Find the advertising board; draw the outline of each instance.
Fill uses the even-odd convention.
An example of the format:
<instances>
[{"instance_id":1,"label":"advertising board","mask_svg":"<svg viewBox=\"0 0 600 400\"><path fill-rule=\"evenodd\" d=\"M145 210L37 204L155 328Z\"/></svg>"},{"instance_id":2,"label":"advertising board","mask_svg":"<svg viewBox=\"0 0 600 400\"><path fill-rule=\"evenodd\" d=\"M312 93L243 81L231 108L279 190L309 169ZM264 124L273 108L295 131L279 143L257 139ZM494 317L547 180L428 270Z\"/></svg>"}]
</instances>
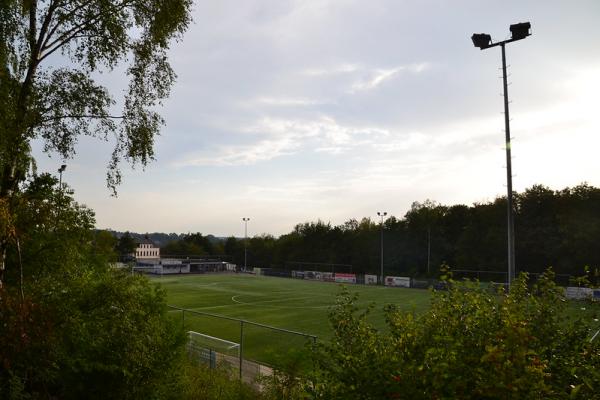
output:
<instances>
[{"instance_id":1,"label":"advertising board","mask_svg":"<svg viewBox=\"0 0 600 400\"><path fill-rule=\"evenodd\" d=\"M411 278L409 277L404 277L386 276L385 279L385 285L387 286L400 287L405 287L410 288Z\"/></svg>"},{"instance_id":2,"label":"advertising board","mask_svg":"<svg viewBox=\"0 0 600 400\"><path fill-rule=\"evenodd\" d=\"M356 276L355 274L343 273L336 273L334 274L335 278L335 282L342 283L356 283Z\"/></svg>"},{"instance_id":3,"label":"advertising board","mask_svg":"<svg viewBox=\"0 0 600 400\"><path fill-rule=\"evenodd\" d=\"M593 289L582 287L567 287L565 293L567 298L570 299L581 300L586 299L591 297L595 294L594 293Z\"/></svg>"}]
</instances>

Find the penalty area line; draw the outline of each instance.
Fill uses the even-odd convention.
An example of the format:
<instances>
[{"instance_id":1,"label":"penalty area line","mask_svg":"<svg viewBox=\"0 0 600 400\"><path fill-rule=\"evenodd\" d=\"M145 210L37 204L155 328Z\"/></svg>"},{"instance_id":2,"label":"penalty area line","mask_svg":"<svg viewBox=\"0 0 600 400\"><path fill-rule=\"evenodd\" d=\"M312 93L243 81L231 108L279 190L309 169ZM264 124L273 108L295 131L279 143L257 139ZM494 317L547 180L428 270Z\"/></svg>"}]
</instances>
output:
<instances>
[{"instance_id":1,"label":"penalty area line","mask_svg":"<svg viewBox=\"0 0 600 400\"><path fill-rule=\"evenodd\" d=\"M251 303L245 302L238 300L238 296L239 297L243 295L235 295L231 297L232 302L241 305L245 305L262 307L279 308L302 309L309 309L330 308L333 304L329 305L317 306L300 306L280 305L266 304L266 303L291 301L311 299L315 296L307 296L292 298L277 299L260 301Z\"/></svg>"}]
</instances>

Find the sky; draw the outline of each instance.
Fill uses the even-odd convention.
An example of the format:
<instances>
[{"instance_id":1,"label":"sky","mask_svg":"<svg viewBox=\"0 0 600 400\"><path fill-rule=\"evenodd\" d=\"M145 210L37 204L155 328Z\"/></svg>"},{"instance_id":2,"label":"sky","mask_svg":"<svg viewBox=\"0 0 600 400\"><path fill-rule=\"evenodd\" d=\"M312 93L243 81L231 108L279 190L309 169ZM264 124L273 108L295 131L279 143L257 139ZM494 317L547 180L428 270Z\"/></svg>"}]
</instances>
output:
<instances>
[{"instance_id":1,"label":"sky","mask_svg":"<svg viewBox=\"0 0 600 400\"><path fill-rule=\"evenodd\" d=\"M75 158L67 160L63 180L75 190L76 199L96 211L97 227L140 232L200 232L217 236L244 235L243 217L249 217L248 235L289 233L297 223L320 220L337 225L352 218L377 217L377 210L402 218L414 202L430 199L446 205L485 202L506 194L504 130L500 48L479 51L470 40L472 33L490 33L494 41L510 38L509 24L531 21L532 37L507 45L514 187L519 192L538 183L557 190L585 182L600 187L600 23L600 1L586 1L354 0L207 0L194 2L193 23L180 43L174 43L168 55L178 76L170 96L159 110L167 122L155 143L156 160L144 169L124 167L123 182L114 198L106 187L106 167L114 144L80 137ZM54 173L63 161L59 156L43 154L41 143L33 143L39 170ZM117 99L126 84L120 70L102 76Z\"/></svg>"}]
</instances>

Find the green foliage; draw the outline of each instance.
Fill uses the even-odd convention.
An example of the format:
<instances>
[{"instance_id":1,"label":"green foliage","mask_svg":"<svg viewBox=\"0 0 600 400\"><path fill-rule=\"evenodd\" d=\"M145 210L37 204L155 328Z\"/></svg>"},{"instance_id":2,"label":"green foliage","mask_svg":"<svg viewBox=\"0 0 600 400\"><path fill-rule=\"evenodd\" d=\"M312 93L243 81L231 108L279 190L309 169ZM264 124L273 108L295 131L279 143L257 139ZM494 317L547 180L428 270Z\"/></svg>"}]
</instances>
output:
<instances>
[{"instance_id":1,"label":"green foliage","mask_svg":"<svg viewBox=\"0 0 600 400\"><path fill-rule=\"evenodd\" d=\"M343 291L330 317L335 333L335 339L322 346L316 357L317 367L313 397L327 399L370 399L393 398L420 399L502 399L510 398L541 399L594 398L599 382L600 344L590 341L590 321L565 319L565 303L561 289L554 284L552 272L548 272L530 287L526 274L522 274L512 285L510 292L489 293L476 282L459 283L448 280L448 290L434 293L430 310L420 315L402 311L390 305L387 310L388 332L378 332L365 321L366 311L359 311L355 305L356 298Z\"/></svg>"},{"instance_id":2,"label":"green foliage","mask_svg":"<svg viewBox=\"0 0 600 400\"><path fill-rule=\"evenodd\" d=\"M42 277L57 271L72 271L72 268L97 268L110 258L110 253L106 253L107 249L94 248L94 215L92 211L75 202L69 190L61 191L57 190L57 179L47 174L43 174L28 181L21 192L12 198L12 211L10 219L13 233L9 241L6 256L7 265L14 267L7 270L5 278L7 285L16 285L22 274L26 282ZM90 257L95 253L96 257Z\"/></svg>"},{"instance_id":3,"label":"green foliage","mask_svg":"<svg viewBox=\"0 0 600 400\"><path fill-rule=\"evenodd\" d=\"M403 218L389 217L384 223L384 270L388 275L423 276L427 274L428 258L430 267L446 261L458 270L482 270L481 280L505 281L506 264L506 198L498 198L492 201L469 206L463 205L445 206L429 200L421 203L415 202ZM589 265L591 271L600 267L600 255L595 238L600 237L600 189L584 184L555 192L538 184L515 196L517 266L519 271L541 273L552 265L562 286L567 284L566 274L579 276L581 265ZM352 265L353 272L379 274L381 259L380 225L373 220L365 217L361 220L352 219L337 226L321 221L297 224L293 231L276 239L268 235L256 236L247 241L248 265L266 268L294 268L290 265L296 262L328 263ZM235 264L244 265L244 241L231 237L225 242L225 253L234 257Z\"/></svg>"},{"instance_id":4,"label":"green foliage","mask_svg":"<svg viewBox=\"0 0 600 400\"><path fill-rule=\"evenodd\" d=\"M184 256L193 256L212 255L216 253L215 245L211 241L208 236L204 236L199 232L196 233L183 235L181 239L169 242L169 243L161 248L161 253L165 255Z\"/></svg>"},{"instance_id":5,"label":"green foliage","mask_svg":"<svg viewBox=\"0 0 600 400\"><path fill-rule=\"evenodd\" d=\"M182 356L181 350L185 337L176 324L167 317L163 292L143 278L133 277L109 269L92 273L82 272L78 275L60 279L53 274L30 284L31 294L19 303L16 293L6 291L1 294L2 320L6 322L0 329L1 341L0 356L4 368L0 376L0 387L7 388L0 396L4 397L16 388L35 397L57 396L64 398L157 398L168 393L176 383L177 367Z\"/></svg>"},{"instance_id":6,"label":"green foliage","mask_svg":"<svg viewBox=\"0 0 600 400\"><path fill-rule=\"evenodd\" d=\"M388 367L384 364L388 361L383 356L386 352L386 344L381 335L366 320L371 308L360 312L356 305L357 295L352 295L345 287L337 300L335 308L330 312L330 320L335 335L329 344L320 344L314 359L317 366L314 382L313 394L315 398L332 399L378 399L385 398L389 392L389 382L393 376L386 374Z\"/></svg>"},{"instance_id":7,"label":"green foliage","mask_svg":"<svg viewBox=\"0 0 600 400\"><path fill-rule=\"evenodd\" d=\"M135 251L137 245L135 239L131 236L129 232L125 232L118 240L116 247L116 251L118 252L119 256L123 258L132 255Z\"/></svg>"},{"instance_id":8,"label":"green foliage","mask_svg":"<svg viewBox=\"0 0 600 400\"><path fill-rule=\"evenodd\" d=\"M191 0L100 0L34 1L1 1L0 6L0 160L0 197L18 190L30 167L31 156L29 146L30 141L38 138L43 140L47 150L57 151L64 159L73 156L78 135L90 135L104 139L116 137L115 147L109 165L108 184L113 189L121 180L118 165L121 158L144 165L153 157L153 141L163 121L154 109L168 95L175 76L165 56L172 41L180 39L190 21ZM113 71L121 62L131 62L126 70L130 82L123 99L124 108L120 115L111 114L115 101L106 88L95 82L92 74L97 71ZM69 67L54 67L48 63L49 57L58 55L68 59Z\"/></svg>"},{"instance_id":9,"label":"green foliage","mask_svg":"<svg viewBox=\"0 0 600 400\"><path fill-rule=\"evenodd\" d=\"M233 377L231 371L222 366L212 370L204 365L191 362L187 362L182 371L182 377L183 389L180 399L199 400L223 400L268 399L249 386L240 382Z\"/></svg>"},{"instance_id":10,"label":"green foliage","mask_svg":"<svg viewBox=\"0 0 600 400\"><path fill-rule=\"evenodd\" d=\"M10 239L15 245L8 248L7 261L20 267L8 269L4 288L0 292L0 398L178 398L173 394L179 390L178 369L182 359L182 348L185 338L178 324L168 317L164 292L142 277L128 275L109 268L114 241L109 234L93 231L94 217L91 211L75 202L68 191L57 191L55 179L48 175L42 175L28 182L21 192L13 197L13 211L9 223Z\"/></svg>"},{"instance_id":11,"label":"green foliage","mask_svg":"<svg viewBox=\"0 0 600 400\"><path fill-rule=\"evenodd\" d=\"M259 378L259 382L261 385L261 392L265 399L282 400L289 400L304 399L308 398L308 394L305 389L305 382L303 378L307 370L306 359L306 353L311 354L314 349L312 345L307 344L301 351L290 351L280 354L279 360L275 363L276 367L273 371L272 375Z\"/></svg>"},{"instance_id":12,"label":"green foliage","mask_svg":"<svg viewBox=\"0 0 600 400\"><path fill-rule=\"evenodd\" d=\"M595 288L600 287L600 268L596 267L592 269L588 265L584 266L583 275L574 277L571 278L570 283L571 285L581 287Z\"/></svg>"}]
</instances>

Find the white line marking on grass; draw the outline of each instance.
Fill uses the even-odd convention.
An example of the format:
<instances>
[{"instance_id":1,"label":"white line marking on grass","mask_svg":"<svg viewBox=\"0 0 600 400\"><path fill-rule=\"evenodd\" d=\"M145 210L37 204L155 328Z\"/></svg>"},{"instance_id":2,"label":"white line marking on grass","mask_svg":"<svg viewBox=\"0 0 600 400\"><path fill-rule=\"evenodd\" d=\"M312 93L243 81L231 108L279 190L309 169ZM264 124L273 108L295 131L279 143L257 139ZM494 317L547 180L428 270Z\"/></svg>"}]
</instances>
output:
<instances>
[{"instance_id":1,"label":"white line marking on grass","mask_svg":"<svg viewBox=\"0 0 600 400\"><path fill-rule=\"evenodd\" d=\"M217 285L223 283L221 282L216 282L205 284L200 284L188 283L186 282L181 284L184 286L199 287L208 287Z\"/></svg>"},{"instance_id":2,"label":"white line marking on grass","mask_svg":"<svg viewBox=\"0 0 600 400\"><path fill-rule=\"evenodd\" d=\"M254 302L250 303L241 301L237 299L239 297L243 295L236 295L232 296L231 300L235 303L242 305L256 306L263 307L277 308L302 309L315 309L328 308L332 306L333 304L321 306L292 306L265 304L270 302L285 301L304 300L313 298L316 296L308 296L293 298L287 298L268 300Z\"/></svg>"}]
</instances>

